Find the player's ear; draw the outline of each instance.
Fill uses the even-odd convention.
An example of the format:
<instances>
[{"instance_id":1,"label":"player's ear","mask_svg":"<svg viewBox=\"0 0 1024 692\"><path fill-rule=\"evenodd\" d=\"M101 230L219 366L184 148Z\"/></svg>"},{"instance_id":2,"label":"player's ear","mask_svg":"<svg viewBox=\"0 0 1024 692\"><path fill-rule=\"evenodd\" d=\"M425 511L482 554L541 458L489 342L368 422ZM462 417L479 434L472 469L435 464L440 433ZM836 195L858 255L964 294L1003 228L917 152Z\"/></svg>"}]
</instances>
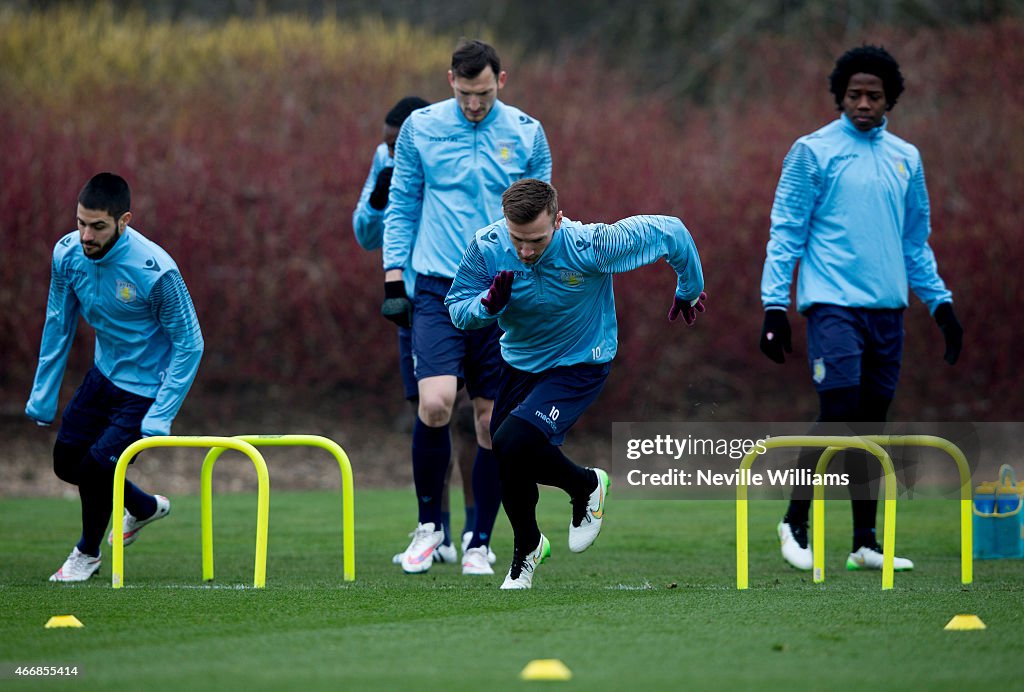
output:
<instances>
[{"instance_id":1,"label":"player's ear","mask_svg":"<svg viewBox=\"0 0 1024 692\"><path fill-rule=\"evenodd\" d=\"M118 233L122 233L130 222L132 215L130 211L123 213L123 215L118 219L117 223Z\"/></svg>"},{"instance_id":2,"label":"player's ear","mask_svg":"<svg viewBox=\"0 0 1024 692\"><path fill-rule=\"evenodd\" d=\"M499 74L497 78L497 85L499 90L504 87L507 80L507 72L503 70Z\"/></svg>"},{"instance_id":3,"label":"player's ear","mask_svg":"<svg viewBox=\"0 0 1024 692\"><path fill-rule=\"evenodd\" d=\"M559 210L556 215L553 228L555 230L559 229L563 218L563 214L561 210Z\"/></svg>"}]
</instances>

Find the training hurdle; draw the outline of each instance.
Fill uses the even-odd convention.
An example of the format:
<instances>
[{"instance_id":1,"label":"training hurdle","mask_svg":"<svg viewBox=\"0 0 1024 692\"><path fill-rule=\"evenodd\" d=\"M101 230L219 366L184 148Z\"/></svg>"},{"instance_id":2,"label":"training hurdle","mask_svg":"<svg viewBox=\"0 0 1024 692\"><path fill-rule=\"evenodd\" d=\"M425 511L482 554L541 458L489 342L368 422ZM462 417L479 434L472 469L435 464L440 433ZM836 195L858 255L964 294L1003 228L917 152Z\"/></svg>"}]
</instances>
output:
<instances>
[{"instance_id":1,"label":"training hurdle","mask_svg":"<svg viewBox=\"0 0 1024 692\"><path fill-rule=\"evenodd\" d=\"M944 438L927 435L866 435L862 437L883 447L896 446L916 446L940 449L949 454L957 465L960 477L961 570L961 580L963 584L970 584L973 580L973 544L971 474L966 458L958 447ZM813 581L820 584L824 581L825 514L824 499L824 486L815 486L812 507L813 529ZM832 457L842 450L836 447L829 447L822 454L816 466L816 474L823 474Z\"/></svg>"},{"instance_id":2,"label":"training hurdle","mask_svg":"<svg viewBox=\"0 0 1024 692\"><path fill-rule=\"evenodd\" d=\"M330 438L314 435L292 434L288 435L241 435L231 438L255 447L272 446L305 446L321 448L331 453L337 461L341 472L342 486L343 575L345 581L355 581L353 480L350 461L342 448ZM201 518L203 579L208 582L214 578L212 503L212 474L215 461L231 446L217 445L210 450L204 459L201 474Z\"/></svg>"},{"instance_id":3,"label":"training hurdle","mask_svg":"<svg viewBox=\"0 0 1024 692\"><path fill-rule=\"evenodd\" d=\"M267 542L269 511L269 477L265 461L260 453L254 446L242 439L217 436L154 436L139 440L128 446L120 456L115 468L113 487L113 540L112 563L112 587L116 589L123 587L124 538L122 517L124 513L124 483L128 464L137 454L146 449L161 447L192 447L234 449L247 455L252 461L256 469L258 482L258 497L254 578L253 584L256 589L265 587Z\"/></svg>"},{"instance_id":4,"label":"training hurdle","mask_svg":"<svg viewBox=\"0 0 1024 692\"><path fill-rule=\"evenodd\" d=\"M836 452L851 448L864 450L879 459L883 469L885 481L885 495L883 517L883 549L882 590L893 589L893 563L895 540L895 508L897 491L893 464L887 452L876 441L856 436L809 436L783 436L766 438L760 445L763 450L785 447L816 447L825 448L816 470L821 473ZM745 470L749 471L755 459L763 453L756 446L741 460L736 504L737 568L737 589L744 590L749 586L748 543L748 496ZM824 505L823 494L820 500L816 493L817 504ZM831 455L825 456L830 448L835 448ZM818 527L815 523L814 532L817 539Z\"/></svg>"}]
</instances>

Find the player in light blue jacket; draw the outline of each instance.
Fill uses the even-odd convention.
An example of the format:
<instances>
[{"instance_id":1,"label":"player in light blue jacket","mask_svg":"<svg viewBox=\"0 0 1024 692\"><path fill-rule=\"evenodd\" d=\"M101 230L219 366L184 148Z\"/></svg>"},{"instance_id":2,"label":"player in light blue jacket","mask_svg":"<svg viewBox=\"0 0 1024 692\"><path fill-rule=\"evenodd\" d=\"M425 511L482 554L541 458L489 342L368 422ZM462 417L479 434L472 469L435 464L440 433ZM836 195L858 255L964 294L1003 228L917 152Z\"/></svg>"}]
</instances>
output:
<instances>
[{"instance_id":1,"label":"player in light blue jacket","mask_svg":"<svg viewBox=\"0 0 1024 692\"><path fill-rule=\"evenodd\" d=\"M352 217L353 228L357 242L366 250L375 250L383 246L384 214L390 198L390 187L394 169L394 149L401 126L414 110L428 106L430 102L415 96L407 96L398 101L384 117L383 140L376 148L368 175ZM471 479L476 442L468 398L460 397L460 405L455 428L460 438L455 456L460 469L465 509L465 522L462 534L463 542L468 542L475 523L475 505ZM414 416L418 400L418 386L414 375L411 328L406 326L398 326L400 372L406 400L413 405ZM444 542L434 550L433 560L453 564L458 561L458 553L451 538L449 502L449 493L452 465L449 465L442 500L442 520L445 536ZM406 295L413 295L415 283L415 272L407 265L403 273ZM400 553L393 557L393 562L400 564Z\"/></svg>"},{"instance_id":2,"label":"player in light blue jacket","mask_svg":"<svg viewBox=\"0 0 1024 692\"><path fill-rule=\"evenodd\" d=\"M571 497L573 510L568 539L570 551L582 552L597 538L603 518L609 481L606 471L577 466L559 450L567 431L598 396L618 348L612 274L629 271L665 258L677 275L669 320L682 316L689 325L704 308L704 282L699 255L690 233L678 218L665 216L634 216L612 224L582 224L562 217L554 187L545 182L527 178L511 185L503 196L504 218L478 231L465 253L446 302L455 325L469 330L501 325L501 351L505 362L491 420L492 438L501 474L504 507L514 533L514 556L502 589L531 589L534 569L551 553L549 543L537 526L538 483L560 487Z\"/></svg>"},{"instance_id":3,"label":"player in light blue jacket","mask_svg":"<svg viewBox=\"0 0 1024 692\"><path fill-rule=\"evenodd\" d=\"M468 332L455 327L443 303L463 253L475 231L501 217L500 196L510 183L527 176L551 180L550 150L540 122L497 98L507 79L494 48L479 41L464 41L454 51L448 78L454 97L414 112L403 125L396 144L395 167L385 219L383 262L385 271L384 316L401 325L412 324L415 371L420 404L413 434L412 457L420 521L401 563L406 573L420 573L430 569L432 550L443 537L439 504L451 448L449 425L457 392L463 384L473 404L478 447L473 474L477 525L463 555L463 574L493 575L488 559L490 536L500 505L500 482L488 430L500 361L496 327ZM409 263L417 275L414 299L410 302L402 280Z\"/></svg>"},{"instance_id":4,"label":"player in light blue jacket","mask_svg":"<svg viewBox=\"0 0 1024 692\"><path fill-rule=\"evenodd\" d=\"M945 336L945 358L952 366L960 355L963 331L952 308L952 295L937 272L936 260L927 240L931 232L929 202L921 156L914 146L889 132L886 114L896 103L904 84L898 63L882 48L862 45L839 57L829 83L841 116L837 120L797 140L786 157L771 214L771 230L761 284L764 320L759 347L770 359L782 364L791 348L791 332L787 316L793 272L799 261L796 292L797 308L808 320L808 360L822 409L816 430L835 433L835 423L843 423L845 431L882 432L855 423L884 421L895 392L902 359L904 309L908 307L908 285L926 305ZM847 569L881 569L882 552L874 534L879 483L863 454L848 454L854 533ZM792 566L808 571L814 566L807 535L811 486L796 487L786 516L777 527L783 555ZM818 451L801 456L801 465L813 469ZM895 569L912 570L912 561L896 557Z\"/></svg>"},{"instance_id":5,"label":"player in light blue jacket","mask_svg":"<svg viewBox=\"0 0 1024 692\"><path fill-rule=\"evenodd\" d=\"M55 475L80 489L83 530L80 540L51 581L85 581L100 569L100 543L112 511L111 489L115 464L126 447L142 436L166 435L195 377L204 346L195 310L177 265L165 251L130 226L130 190L122 177L102 172L88 182L79 195L77 214L79 230L65 235L54 247L50 287L38 367L25 414L41 425L49 425L56 417L59 392L80 314L96 332L94 365L64 411L54 449ZM126 481L124 526L126 546L135 540L141 527L167 515L171 506L166 497L150 495Z\"/></svg>"},{"instance_id":6,"label":"player in light blue jacket","mask_svg":"<svg viewBox=\"0 0 1024 692\"><path fill-rule=\"evenodd\" d=\"M384 215L390 199L390 189L394 168L394 148L401 126L413 111L430 104L420 97L410 96L400 100L386 115L383 130L383 141L376 148L369 173L352 216L353 229L357 241L364 250L375 250L382 247L384 231ZM407 399L413 401L419 396L413 374L410 326L399 326L399 343L400 369ZM415 272L406 266L403 276L406 292L411 295L415 285Z\"/></svg>"}]
</instances>

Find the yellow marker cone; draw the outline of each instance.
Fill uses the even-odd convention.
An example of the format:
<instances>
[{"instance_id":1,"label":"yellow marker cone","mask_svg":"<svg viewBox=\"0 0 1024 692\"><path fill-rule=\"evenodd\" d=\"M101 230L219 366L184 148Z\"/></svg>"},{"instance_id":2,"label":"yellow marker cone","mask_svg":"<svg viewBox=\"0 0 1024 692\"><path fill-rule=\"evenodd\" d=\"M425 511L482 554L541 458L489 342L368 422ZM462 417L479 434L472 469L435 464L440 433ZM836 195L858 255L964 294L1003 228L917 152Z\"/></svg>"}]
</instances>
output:
<instances>
[{"instance_id":1,"label":"yellow marker cone","mask_svg":"<svg viewBox=\"0 0 1024 692\"><path fill-rule=\"evenodd\" d=\"M60 616L52 616L45 625L45 628L81 628L85 625L73 615L62 615Z\"/></svg>"},{"instance_id":2,"label":"yellow marker cone","mask_svg":"<svg viewBox=\"0 0 1024 692\"><path fill-rule=\"evenodd\" d=\"M537 659L529 662L520 674L520 678L524 680L559 681L566 681L572 679L572 673L559 659Z\"/></svg>"},{"instance_id":3,"label":"yellow marker cone","mask_svg":"<svg viewBox=\"0 0 1024 692\"><path fill-rule=\"evenodd\" d=\"M970 614L960 614L954 616L944 628L946 630L981 630L986 629L986 626L978 616Z\"/></svg>"}]
</instances>

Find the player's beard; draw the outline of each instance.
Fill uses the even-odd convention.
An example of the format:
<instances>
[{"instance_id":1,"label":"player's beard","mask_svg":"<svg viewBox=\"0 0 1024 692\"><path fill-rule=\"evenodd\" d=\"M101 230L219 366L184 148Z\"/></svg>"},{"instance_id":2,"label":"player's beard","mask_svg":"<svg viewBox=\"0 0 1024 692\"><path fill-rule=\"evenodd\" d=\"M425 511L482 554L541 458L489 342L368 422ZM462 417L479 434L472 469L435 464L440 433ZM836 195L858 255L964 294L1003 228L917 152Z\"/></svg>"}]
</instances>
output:
<instances>
[{"instance_id":1,"label":"player's beard","mask_svg":"<svg viewBox=\"0 0 1024 692\"><path fill-rule=\"evenodd\" d=\"M85 244L83 242L83 250L85 253L87 258L91 260L98 260L105 256L116 243L124 232L119 229L107 242L91 253L87 252Z\"/></svg>"}]
</instances>

